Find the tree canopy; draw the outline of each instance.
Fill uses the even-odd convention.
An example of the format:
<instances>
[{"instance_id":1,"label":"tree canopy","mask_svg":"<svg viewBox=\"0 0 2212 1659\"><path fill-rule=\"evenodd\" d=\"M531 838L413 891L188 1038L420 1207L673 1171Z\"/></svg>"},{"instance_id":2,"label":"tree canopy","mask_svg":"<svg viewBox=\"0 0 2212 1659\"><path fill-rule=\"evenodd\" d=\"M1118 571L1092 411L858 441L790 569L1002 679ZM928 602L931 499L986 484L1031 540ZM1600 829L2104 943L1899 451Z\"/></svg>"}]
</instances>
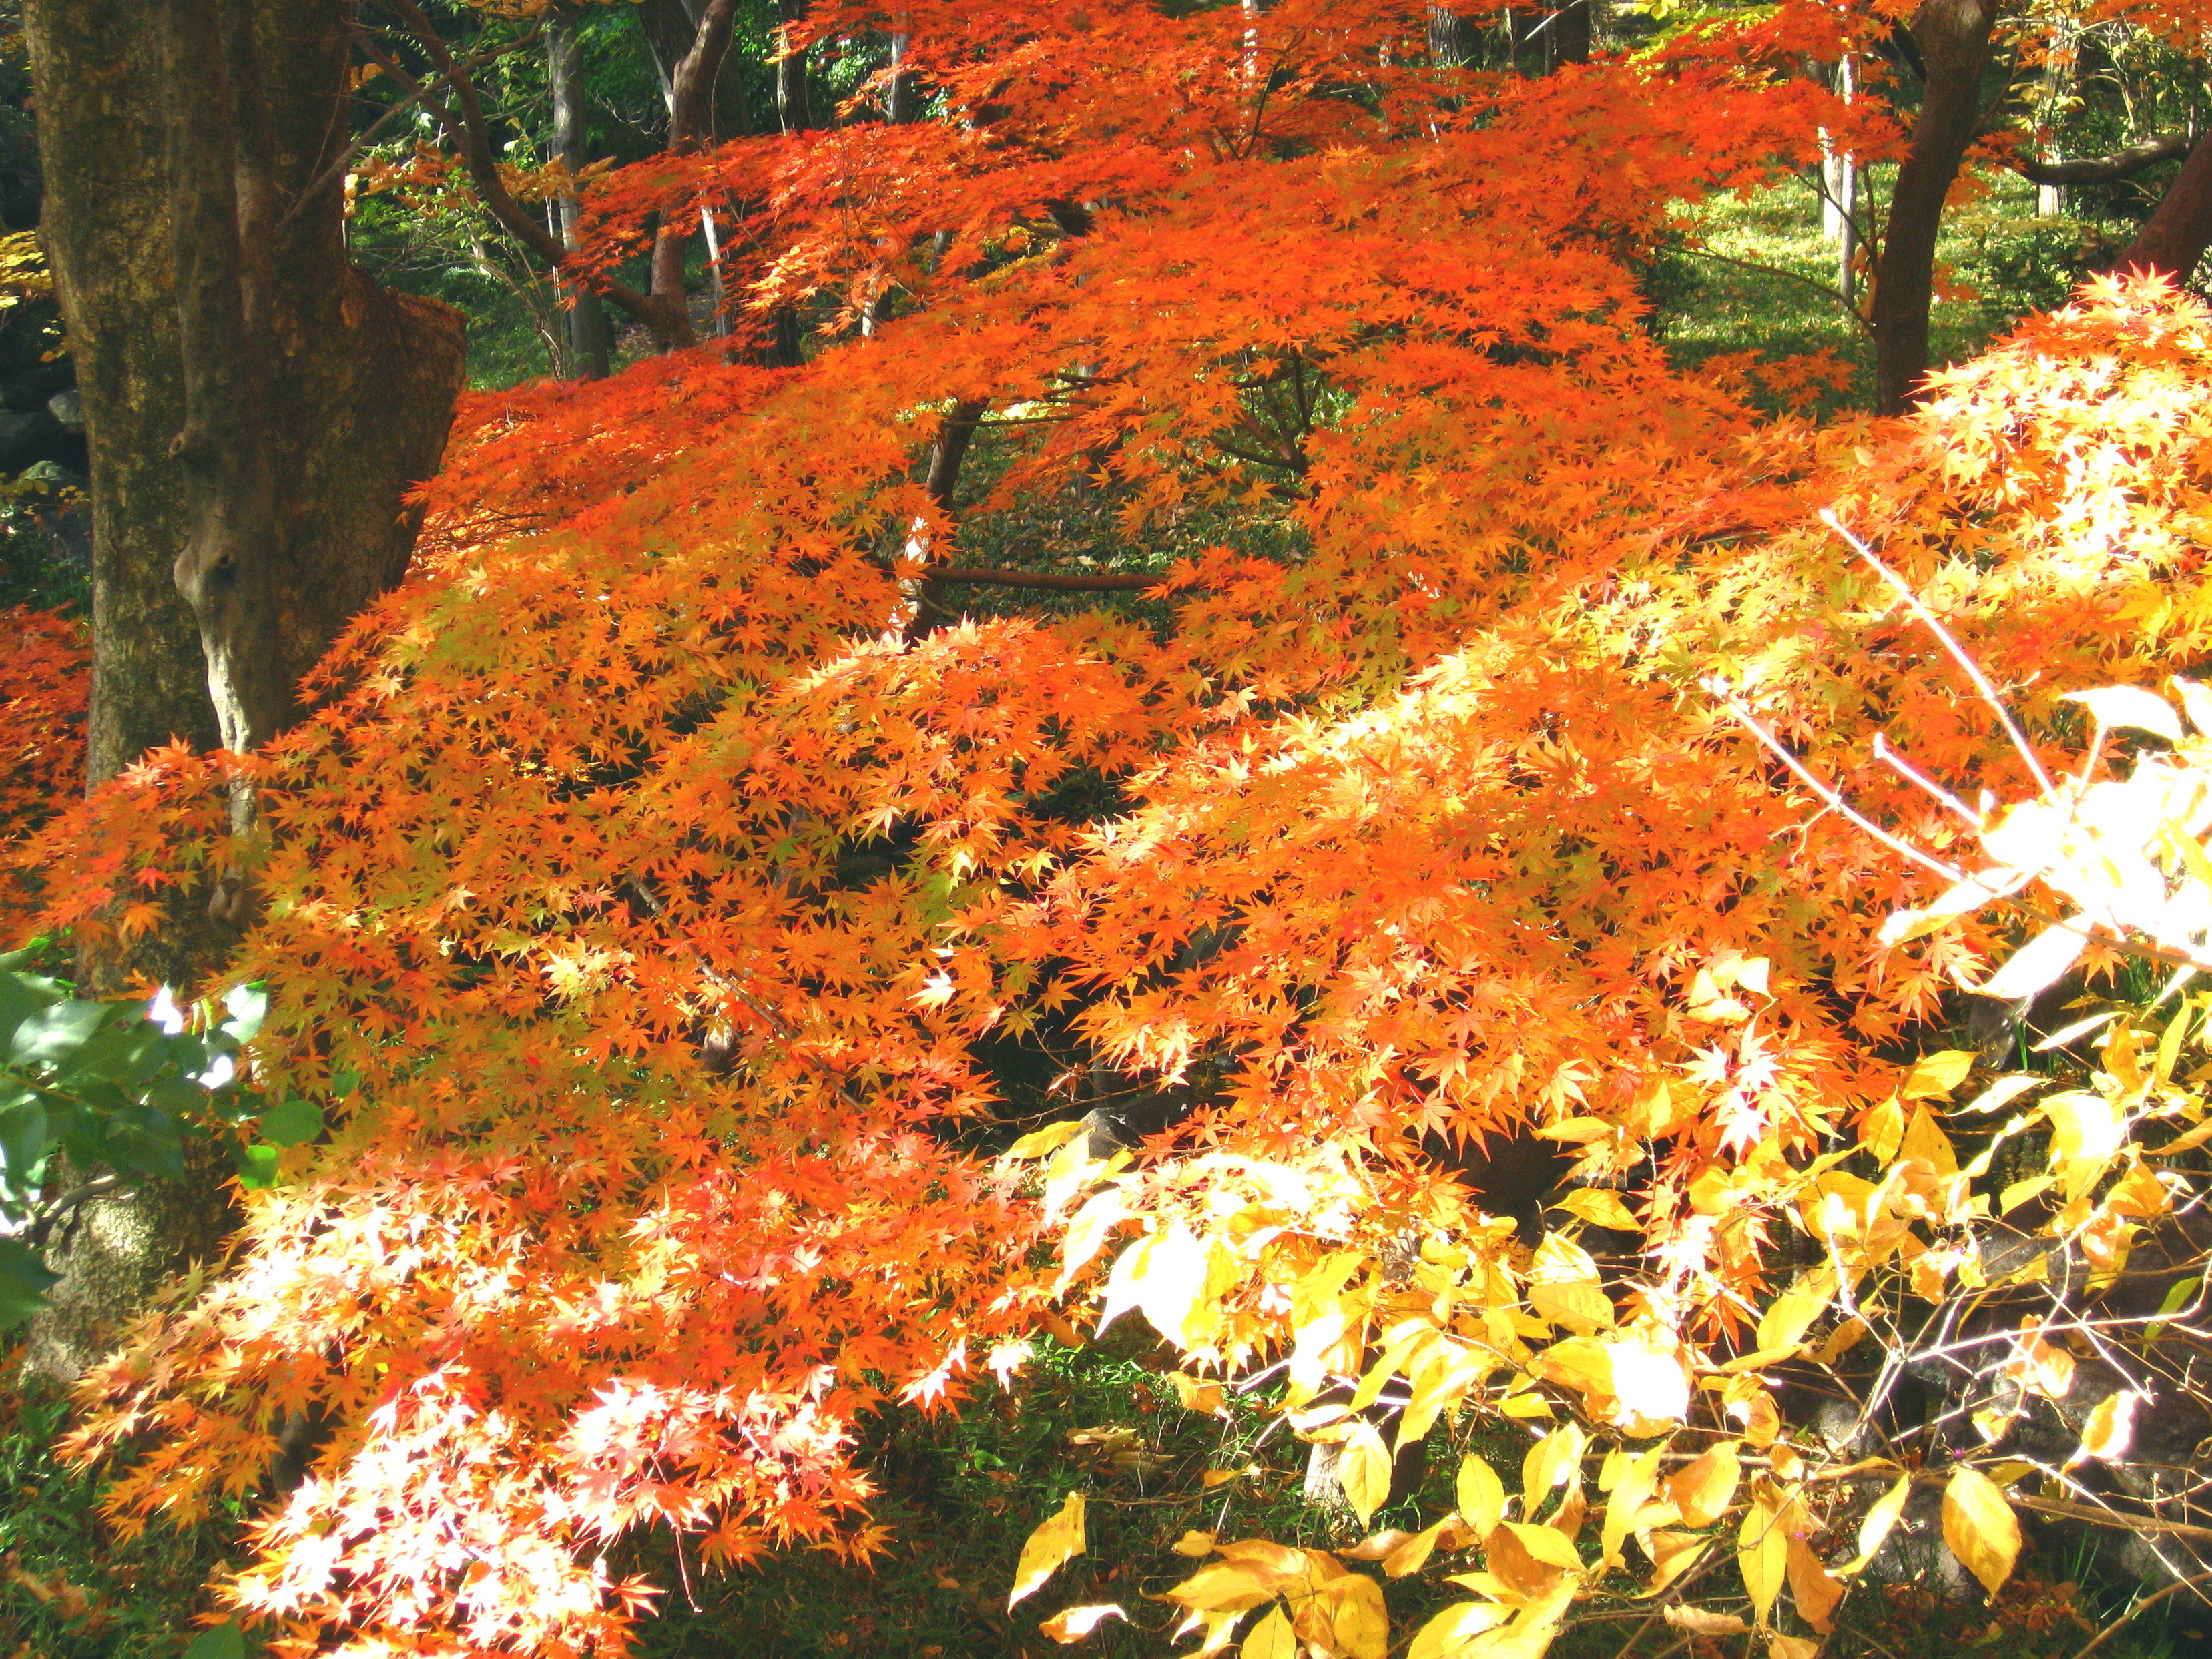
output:
<instances>
[{"instance_id":1,"label":"tree canopy","mask_svg":"<svg viewBox=\"0 0 2212 1659\"><path fill-rule=\"evenodd\" d=\"M2117 1480L2136 1401L2195 1425L2206 951L2212 311L2181 286L2196 255L2096 276L1948 368L1895 356L1916 177L1937 165L1943 40L1999 27L1948 9L1785 4L1696 15L1536 76L1451 44L1513 19L1370 0L787 9L775 45L844 118L718 131L710 97L735 9L710 0L669 70L666 146L589 178L495 154L468 58L562 13L362 7L364 63L453 146L352 155L357 190L523 222L571 303L600 293L662 345L611 374L465 393L404 582L369 599L247 753L169 744L82 795L79 643L65 621L19 611L0 667L6 918L18 941L0 1131L19 1297L36 1292L63 1166L159 1174L178 1138L229 1149L244 1218L228 1255L178 1285L85 1380L72 1450L106 1467L118 1526L189 1525L252 1493L251 1554L221 1601L282 1652L619 1653L665 1589L612 1565L617 1540L671 1529L710 1568L811 1544L859 1565L884 1546L856 1425L893 1407L954 1411L1029 1364L1045 1329L1144 1318L1196 1401L1246 1389L1322 1447L1364 1531L1407 1447L1486 1423L1522 1437L1520 1486L1469 1453L1450 1511L1335 1549L1197 1535L1168 1604L1208 1652L1534 1659L1563 1628L1629 1610L1807 1659L1920 1485L1963 1567L1994 1597L2022 1548L2015 1506L2180 1527L2188 1491ZM1893 189L1858 266L1892 413L1855 410L1836 355L1679 357L1657 329L1652 274L1697 207L1773 188L1840 155ZM157 1046L149 985L106 1014L54 977L56 940L116 961L221 893L234 935ZM2198 40L2187 8L2107 6L2004 21L2001 75L2040 71L2100 27ZM1917 313L1923 355L1942 205L2020 163L2035 128L1966 131L1934 185ZM1006 1566L1020 1601L1085 1543L1079 1490ZM1967 1350L1939 1413L1905 1421L1899 1378ZM1399 1584L1451 1576L1452 1605L1409 1620ZM1071 1643L1116 1610L1089 1606L1045 1622ZM1893 99L1814 75L1848 58ZM1512 1147L1544 1176L1484 1182Z\"/></svg>"}]
</instances>

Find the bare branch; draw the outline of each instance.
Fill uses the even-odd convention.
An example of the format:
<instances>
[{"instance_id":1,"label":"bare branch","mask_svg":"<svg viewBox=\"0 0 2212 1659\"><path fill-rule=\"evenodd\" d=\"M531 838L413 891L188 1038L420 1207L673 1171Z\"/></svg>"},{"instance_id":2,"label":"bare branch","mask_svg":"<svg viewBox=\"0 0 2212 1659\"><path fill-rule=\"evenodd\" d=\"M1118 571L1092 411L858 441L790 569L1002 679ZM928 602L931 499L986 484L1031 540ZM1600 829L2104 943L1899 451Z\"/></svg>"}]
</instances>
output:
<instances>
[{"instance_id":1,"label":"bare branch","mask_svg":"<svg viewBox=\"0 0 2212 1659\"><path fill-rule=\"evenodd\" d=\"M2188 133L2159 135L2103 157L2045 161L2021 158L2014 161L2014 170L2031 182L2045 185L2111 183L2126 178L2157 164L2185 156L2196 140Z\"/></svg>"},{"instance_id":2,"label":"bare branch","mask_svg":"<svg viewBox=\"0 0 2212 1659\"><path fill-rule=\"evenodd\" d=\"M1140 591L1156 586L1167 579L1164 574L1103 573L1092 574L1066 574L999 568L930 568L926 575L933 581L1075 592L1105 591Z\"/></svg>"}]
</instances>

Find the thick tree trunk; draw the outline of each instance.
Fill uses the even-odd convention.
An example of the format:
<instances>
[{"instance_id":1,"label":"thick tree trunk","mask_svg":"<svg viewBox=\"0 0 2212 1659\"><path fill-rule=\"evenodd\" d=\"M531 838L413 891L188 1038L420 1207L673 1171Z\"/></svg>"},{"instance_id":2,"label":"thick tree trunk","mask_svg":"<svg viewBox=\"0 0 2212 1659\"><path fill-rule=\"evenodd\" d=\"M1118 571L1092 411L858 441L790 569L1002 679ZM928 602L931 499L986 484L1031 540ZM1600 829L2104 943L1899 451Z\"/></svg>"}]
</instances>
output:
<instances>
[{"instance_id":1,"label":"thick tree trunk","mask_svg":"<svg viewBox=\"0 0 2212 1659\"><path fill-rule=\"evenodd\" d=\"M1911 34L1925 69L1925 89L1910 150L1898 169L1875 283L1871 316L1876 343L1878 409L1883 413L1901 413L1915 401L1929 365L1929 331L1936 247L1946 197L1978 130L1982 87L1996 12L1995 0L1924 0L1910 21Z\"/></svg>"},{"instance_id":2,"label":"thick tree trunk","mask_svg":"<svg viewBox=\"0 0 2212 1659\"><path fill-rule=\"evenodd\" d=\"M672 110L676 99L678 67L695 45L708 18L708 0L639 0L640 19L665 100ZM716 58L704 106L706 136L711 142L719 143L745 135L746 125L739 64L735 58L726 54Z\"/></svg>"},{"instance_id":3,"label":"thick tree trunk","mask_svg":"<svg viewBox=\"0 0 2212 1659\"><path fill-rule=\"evenodd\" d=\"M461 321L447 307L378 289L344 258L340 178L328 166L347 142L348 7L339 0L29 0L25 10L47 187L42 225L79 374L91 459L94 530L94 636L89 781L110 780L155 744L258 742L295 715L291 690L353 616L404 574L417 526L401 497L437 468L462 372ZM64 1279L33 1334L33 1363L58 1376L81 1370L165 1279L217 1248L231 1221L219 1170L94 1206L52 1255ZM195 908L128 957L87 959L81 975L104 994L149 979L190 989L219 966L228 933ZM165 73L164 40L179 64Z\"/></svg>"},{"instance_id":4,"label":"thick tree trunk","mask_svg":"<svg viewBox=\"0 0 2212 1659\"><path fill-rule=\"evenodd\" d=\"M2188 280L2212 240L2212 141L2199 138L2152 215L2118 262L2119 268L2161 272L2179 284Z\"/></svg>"},{"instance_id":5,"label":"thick tree trunk","mask_svg":"<svg viewBox=\"0 0 2212 1659\"><path fill-rule=\"evenodd\" d=\"M1550 23L1551 41L1547 51L1547 69L1555 69L1563 65L1587 64L1590 54L1593 33L1590 0L1571 0L1571 3L1553 15Z\"/></svg>"}]
</instances>

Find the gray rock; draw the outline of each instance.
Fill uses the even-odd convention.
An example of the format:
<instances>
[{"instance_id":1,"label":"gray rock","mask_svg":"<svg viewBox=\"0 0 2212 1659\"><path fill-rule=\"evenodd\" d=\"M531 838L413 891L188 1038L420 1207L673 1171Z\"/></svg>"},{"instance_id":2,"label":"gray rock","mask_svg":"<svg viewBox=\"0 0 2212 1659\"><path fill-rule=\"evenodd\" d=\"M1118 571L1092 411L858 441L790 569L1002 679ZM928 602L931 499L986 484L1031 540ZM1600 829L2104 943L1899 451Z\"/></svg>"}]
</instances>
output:
<instances>
[{"instance_id":1,"label":"gray rock","mask_svg":"<svg viewBox=\"0 0 2212 1659\"><path fill-rule=\"evenodd\" d=\"M68 389L54 393L47 401L46 406L53 417L66 431L81 432L85 425L80 393L76 389Z\"/></svg>"},{"instance_id":2,"label":"gray rock","mask_svg":"<svg viewBox=\"0 0 2212 1659\"><path fill-rule=\"evenodd\" d=\"M69 441L67 432L49 411L41 410L33 413L0 413L0 471L15 475L39 461L58 459L58 453Z\"/></svg>"}]
</instances>

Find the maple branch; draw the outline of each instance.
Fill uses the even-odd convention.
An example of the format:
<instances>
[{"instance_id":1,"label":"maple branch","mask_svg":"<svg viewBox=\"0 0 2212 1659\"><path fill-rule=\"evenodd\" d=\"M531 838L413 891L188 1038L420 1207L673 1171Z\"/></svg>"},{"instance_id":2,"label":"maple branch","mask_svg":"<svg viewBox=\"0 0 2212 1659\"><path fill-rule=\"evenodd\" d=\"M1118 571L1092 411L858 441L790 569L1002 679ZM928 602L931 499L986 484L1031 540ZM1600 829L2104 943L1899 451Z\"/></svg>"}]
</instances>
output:
<instances>
[{"instance_id":1,"label":"maple branch","mask_svg":"<svg viewBox=\"0 0 2212 1659\"><path fill-rule=\"evenodd\" d=\"M454 76L452 84L459 115L427 86L419 86L393 54L366 31L359 36L367 52L404 86L416 88L420 101L435 116L449 138L461 151L465 165L484 206L502 226L551 268L559 268L568 250L515 200L499 175L492 155L480 100L438 33L412 0L391 0L391 4L438 69ZM618 283L593 283L598 291L648 328L665 349L688 343L688 320L677 319L653 298Z\"/></svg>"},{"instance_id":2,"label":"maple branch","mask_svg":"<svg viewBox=\"0 0 2212 1659\"><path fill-rule=\"evenodd\" d=\"M2212 1572L2179 1579L2132 1605L2076 1653L2074 1659L2086 1659L2112 1635L2142 1611L2180 1590L2212 1581ZM2014 1495L2013 1500L2030 1509L2043 1510L2048 1507L2045 1501ZM2130 1517L2130 1525L2141 1525L2140 1522Z\"/></svg>"},{"instance_id":3,"label":"maple branch","mask_svg":"<svg viewBox=\"0 0 2212 1659\"><path fill-rule=\"evenodd\" d=\"M19 1236L34 1248L46 1247L56 1225L69 1213L88 1204L130 1190L131 1182L122 1176L112 1173L97 1176L61 1194L40 1206Z\"/></svg>"},{"instance_id":4,"label":"maple branch","mask_svg":"<svg viewBox=\"0 0 2212 1659\"><path fill-rule=\"evenodd\" d=\"M1981 698L1991 709L2045 795L2055 793L2054 784L1993 685L1972 657L1909 585L1875 554L1869 545L1844 526L1832 510L1823 509L1818 516L1898 592L1919 619L1936 636L1968 678Z\"/></svg>"},{"instance_id":5,"label":"maple branch","mask_svg":"<svg viewBox=\"0 0 2212 1659\"><path fill-rule=\"evenodd\" d=\"M1706 258L1755 272L1779 276L1802 284L1834 301L1859 327L1862 332L1870 336L1873 332L1871 325L1856 307L1841 291L1829 285L1782 267L1768 265L1723 254L1704 248L1693 248L1686 251L1693 257Z\"/></svg>"},{"instance_id":6,"label":"maple branch","mask_svg":"<svg viewBox=\"0 0 2212 1659\"><path fill-rule=\"evenodd\" d=\"M1889 848L1954 885L1966 880L1966 872L1906 842L1855 809L1838 790L1818 778L1778 736L1769 730L1734 694L1724 679L1716 674L1700 682L1704 689L1726 705L1741 724L1796 776L1816 794L1828 807Z\"/></svg>"},{"instance_id":7,"label":"maple branch","mask_svg":"<svg viewBox=\"0 0 2212 1659\"><path fill-rule=\"evenodd\" d=\"M276 228L280 232L288 226L308 202L336 179L344 175L391 123L409 108L423 100L440 87L536 42L542 34L542 27L533 26L527 33L500 46L482 52L444 71L428 82L417 84L388 107L301 194Z\"/></svg>"},{"instance_id":8,"label":"maple branch","mask_svg":"<svg viewBox=\"0 0 2212 1659\"><path fill-rule=\"evenodd\" d=\"M2185 156L2196 141L2188 132L2157 135L2103 157L2047 161L2015 158L2013 170L2030 181L2043 185L2112 183L2165 161Z\"/></svg>"},{"instance_id":9,"label":"maple branch","mask_svg":"<svg viewBox=\"0 0 2212 1659\"><path fill-rule=\"evenodd\" d=\"M1164 573L1152 574L1105 573L1091 574L1065 574L992 568L931 568L926 575L933 581L1076 592L1103 591L1140 591L1158 586L1167 579Z\"/></svg>"}]
</instances>

